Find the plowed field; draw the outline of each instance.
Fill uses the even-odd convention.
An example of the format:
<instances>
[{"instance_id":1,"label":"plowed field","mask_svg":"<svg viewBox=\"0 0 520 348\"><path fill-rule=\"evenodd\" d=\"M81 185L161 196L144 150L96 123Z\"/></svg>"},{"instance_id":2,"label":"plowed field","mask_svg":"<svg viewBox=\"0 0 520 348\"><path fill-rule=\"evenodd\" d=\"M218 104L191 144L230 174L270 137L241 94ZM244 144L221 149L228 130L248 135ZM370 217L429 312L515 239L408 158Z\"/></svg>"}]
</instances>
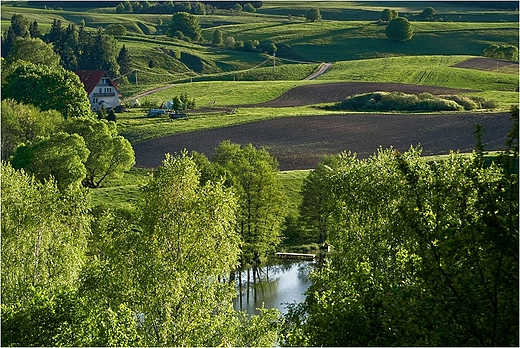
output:
<instances>
[{"instance_id":1,"label":"plowed field","mask_svg":"<svg viewBox=\"0 0 520 348\"><path fill-rule=\"evenodd\" d=\"M344 100L348 96L370 92L383 91L398 91L411 94L417 94L425 92L436 94L458 94L466 92L470 92L470 90L453 89L449 88L415 85L391 83L361 82L347 82L343 83L335 83L301 86L293 88L277 98L267 102L254 105L262 107L284 107L310 105L314 104L339 102Z\"/></svg>"},{"instance_id":2,"label":"plowed field","mask_svg":"<svg viewBox=\"0 0 520 348\"><path fill-rule=\"evenodd\" d=\"M246 144L251 143L257 147L264 146L279 160L281 170L307 169L314 168L324 155L348 151L356 152L358 157L365 158L374 153L380 146L387 147L392 146L401 151L406 151L412 145L416 146L422 144L424 155L445 154L452 150L471 151L476 143L473 133L475 123L481 124L485 130L484 141L487 150L495 150L504 145L505 135L511 126L508 113L485 114L481 113L461 114L356 114L284 118L216 129L184 133L134 144L137 167L156 167L160 165L166 153L180 152L184 149L197 151L211 156L215 147L223 140L230 140L235 143Z\"/></svg>"},{"instance_id":3,"label":"plowed field","mask_svg":"<svg viewBox=\"0 0 520 348\"><path fill-rule=\"evenodd\" d=\"M496 71L504 73L518 74L519 70L519 64L514 62L505 61L487 58L477 57L479 58L472 58L455 65L455 67L473 69L487 71Z\"/></svg>"}]
</instances>

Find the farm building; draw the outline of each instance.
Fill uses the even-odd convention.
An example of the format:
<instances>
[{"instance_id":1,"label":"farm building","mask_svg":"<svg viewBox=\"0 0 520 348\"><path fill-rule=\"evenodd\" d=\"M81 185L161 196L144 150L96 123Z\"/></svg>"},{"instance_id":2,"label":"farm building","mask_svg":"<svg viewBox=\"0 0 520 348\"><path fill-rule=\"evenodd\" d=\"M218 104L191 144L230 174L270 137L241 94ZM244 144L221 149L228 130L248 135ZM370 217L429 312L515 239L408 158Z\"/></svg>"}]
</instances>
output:
<instances>
[{"instance_id":1,"label":"farm building","mask_svg":"<svg viewBox=\"0 0 520 348\"><path fill-rule=\"evenodd\" d=\"M93 70L77 70L75 73L79 76L82 83L83 83L91 104L91 110L95 112L99 111L103 104L106 110L120 106L118 86L115 82L111 80L107 73L103 71Z\"/></svg>"}]
</instances>

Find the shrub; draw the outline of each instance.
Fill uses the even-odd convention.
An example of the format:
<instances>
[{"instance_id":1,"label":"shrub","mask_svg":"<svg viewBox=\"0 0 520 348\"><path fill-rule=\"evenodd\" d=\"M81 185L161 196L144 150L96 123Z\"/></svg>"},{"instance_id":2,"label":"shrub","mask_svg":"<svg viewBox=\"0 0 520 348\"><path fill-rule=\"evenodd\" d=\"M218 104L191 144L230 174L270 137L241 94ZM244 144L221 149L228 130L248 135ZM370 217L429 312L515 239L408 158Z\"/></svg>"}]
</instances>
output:
<instances>
[{"instance_id":1,"label":"shrub","mask_svg":"<svg viewBox=\"0 0 520 348\"><path fill-rule=\"evenodd\" d=\"M448 96L443 96L444 99L450 100L455 102L460 105L466 110L473 110L481 108L480 103L478 104L473 100L470 98L465 96L451 95L446 95Z\"/></svg>"},{"instance_id":2,"label":"shrub","mask_svg":"<svg viewBox=\"0 0 520 348\"><path fill-rule=\"evenodd\" d=\"M342 110L365 111L454 111L473 110L483 108L492 108L496 107L495 102L486 101L481 98L472 98L464 96L451 95L439 96L433 95L429 93L422 93L417 95L398 92L373 92L347 97L343 102L336 104L333 108Z\"/></svg>"}]
</instances>

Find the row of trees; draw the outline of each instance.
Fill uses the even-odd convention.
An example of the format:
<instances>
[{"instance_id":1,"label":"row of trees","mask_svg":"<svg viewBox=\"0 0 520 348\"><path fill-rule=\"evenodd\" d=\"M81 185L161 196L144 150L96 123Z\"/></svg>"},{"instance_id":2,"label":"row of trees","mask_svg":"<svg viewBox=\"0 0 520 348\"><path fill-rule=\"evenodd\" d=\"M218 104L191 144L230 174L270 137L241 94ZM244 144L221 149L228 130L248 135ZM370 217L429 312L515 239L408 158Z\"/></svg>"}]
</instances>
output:
<instances>
[{"instance_id":1,"label":"row of trees","mask_svg":"<svg viewBox=\"0 0 520 348\"><path fill-rule=\"evenodd\" d=\"M168 156L146 185L136 210L114 212L98 207L92 216L87 213L88 196L78 185L61 191L53 179L40 181L5 163L2 167L2 299L2 340L9 345L269 345L282 342L288 345L518 345L518 176L511 167L518 156L518 109L513 110L515 126L497 163L486 168L481 151L467 158L453 154L445 160L425 162L416 148L402 154L388 148L363 161L350 154L326 157L304 182L301 225L318 239L332 243L334 249L323 268L313 275L313 284L304 303L291 308L283 331L276 311L264 311L261 316L249 318L232 310L233 285L218 280L238 268L259 265L279 241L283 212L283 198L276 178L277 162L265 150L225 142L220 144L211 160L198 153Z\"/></svg>"},{"instance_id":2,"label":"row of trees","mask_svg":"<svg viewBox=\"0 0 520 348\"><path fill-rule=\"evenodd\" d=\"M125 1L120 3L116 7L116 13L143 13L166 14L171 14L179 12L185 12L197 15L213 14L219 8L226 9L230 9L234 11L239 11L256 12L256 9L262 7L262 2L260 1L247 2L241 1L236 2L216 1L203 2L195 1L192 2L188 1L172 2L174 1L155 2L151 3L147 1Z\"/></svg>"},{"instance_id":3,"label":"row of trees","mask_svg":"<svg viewBox=\"0 0 520 348\"><path fill-rule=\"evenodd\" d=\"M303 303L292 307L288 315L287 345L306 346L411 346L514 346L518 345L518 220L518 175L514 168L518 155L518 107L513 110L514 127L508 136L505 150L491 166L486 166L481 150L483 146L477 142L478 151L467 157L452 153L447 159L427 162L422 158L420 149L413 148L402 154L392 149L381 150L367 160L361 160L349 153L325 158L305 181L301 214L304 226L334 246L323 268L312 275L312 284Z\"/></svg>"},{"instance_id":4,"label":"row of trees","mask_svg":"<svg viewBox=\"0 0 520 348\"><path fill-rule=\"evenodd\" d=\"M124 52L118 51L118 43L112 35L108 35L100 28L94 32L86 30L84 22L78 27L73 24L64 27L60 19L54 19L48 34L42 34L36 21L31 22L21 15L16 14L11 17L11 24L2 37L2 56L12 62L18 59L29 57L31 52L38 52L34 47L44 47L39 41L40 39L49 44L50 48L58 55L60 64L67 70L104 70L112 76L117 76L130 72L128 51ZM37 56L43 56L41 52Z\"/></svg>"},{"instance_id":5,"label":"row of trees","mask_svg":"<svg viewBox=\"0 0 520 348\"><path fill-rule=\"evenodd\" d=\"M51 46L38 39L29 39L19 38L14 50L10 53L2 75L2 160L10 160L13 166L18 169L23 168L40 180L46 180L52 176L62 191L82 184L88 187L97 187L108 178L118 176L132 167L134 163L134 152L130 142L118 135L115 123L104 120L96 120L92 113L89 99L82 83L76 74L59 66L59 56L53 52ZM24 43L25 48L33 50L34 54L25 56L29 51L23 49L20 43ZM34 46L25 45L26 41L35 43Z\"/></svg>"}]
</instances>

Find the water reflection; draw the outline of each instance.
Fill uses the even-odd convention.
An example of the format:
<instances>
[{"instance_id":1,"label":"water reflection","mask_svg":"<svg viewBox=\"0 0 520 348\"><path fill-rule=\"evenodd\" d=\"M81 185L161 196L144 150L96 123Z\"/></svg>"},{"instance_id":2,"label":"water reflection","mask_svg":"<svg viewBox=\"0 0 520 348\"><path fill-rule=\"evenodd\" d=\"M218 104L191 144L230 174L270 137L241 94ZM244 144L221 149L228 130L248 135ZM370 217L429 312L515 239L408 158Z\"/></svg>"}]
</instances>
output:
<instances>
[{"instance_id":1,"label":"water reflection","mask_svg":"<svg viewBox=\"0 0 520 348\"><path fill-rule=\"evenodd\" d=\"M250 314L257 313L255 309L261 307L263 302L265 308L277 308L283 313L288 312L286 307L288 303L299 303L305 299L304 293L311 284L308 275L316 263L309 261L301 261L267 266L260 269L254 275L252 270L242 272L236 280L238 295L234 301L234 308L238 310L243 310Z\"/></svg>"}]
</instances>

